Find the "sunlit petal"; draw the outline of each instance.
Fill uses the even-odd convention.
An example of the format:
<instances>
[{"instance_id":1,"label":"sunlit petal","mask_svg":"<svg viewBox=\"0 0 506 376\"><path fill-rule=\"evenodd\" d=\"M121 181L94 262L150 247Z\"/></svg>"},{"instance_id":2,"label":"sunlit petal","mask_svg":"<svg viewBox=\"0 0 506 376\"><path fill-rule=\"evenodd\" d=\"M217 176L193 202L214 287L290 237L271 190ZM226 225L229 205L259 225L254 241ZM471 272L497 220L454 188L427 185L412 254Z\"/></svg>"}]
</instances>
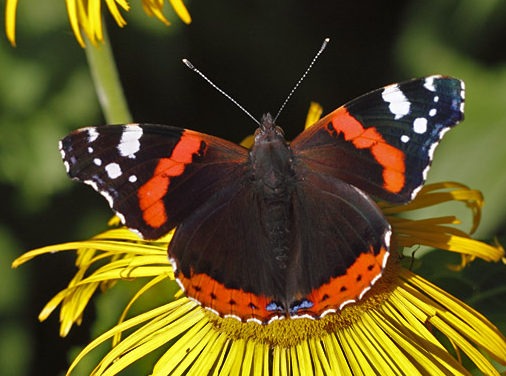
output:
<instances>
[{"instance_id":1,"label":"sunlit petal","mask_svg":"<svg viewBox=\"0 0 506 376\"><path fill-rule=\"evenodd\" d=\"M105 1L108 10L119 27L123 27L127 23L120 10L130 11L130 6L127 0L69 0L65 0L70 25L77 41L84 48L86 45L83 35L83 33L91 44L95 45L99 42L103 42L104 38L103 25L103 9L102 2ZM5 29L7 37L13 46L16 44L15 34L16 24L16 11L18 0L6 0L5 17ZM147 14L155 17L166 25L171 25L162 12L165 0L142 0L142 6ZM191 23L191 17L187 9L181 0L172 0L168 3L173 7L175 13L183 22L187 24Z\"/></svg>"},{"instance_id":2,"label":"sunlit petal","mask_svg":"<svg viewBox=\"0 0 506 376\"><path fill-rule=\"evenodd\" d=\"M18 0L6 0L5 18L5 22L6 34L9 40L14 47L16 44L15 36L16 24L16 12Z\"/></svg>"}]
</instances>

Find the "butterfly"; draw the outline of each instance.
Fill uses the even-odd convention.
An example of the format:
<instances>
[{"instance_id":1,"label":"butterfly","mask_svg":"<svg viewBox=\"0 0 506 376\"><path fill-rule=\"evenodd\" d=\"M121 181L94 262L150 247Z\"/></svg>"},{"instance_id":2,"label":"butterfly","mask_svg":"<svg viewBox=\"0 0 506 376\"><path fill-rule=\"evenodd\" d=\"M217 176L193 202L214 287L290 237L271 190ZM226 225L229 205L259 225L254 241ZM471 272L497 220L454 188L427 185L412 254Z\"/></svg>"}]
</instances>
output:
<instances>
[{"instance_id":1,"label":"butterfly","mask_svg":"<svg viewBox=\"0 0 506 376\"><path fill-rule=\"evenodd\" d=\"M426 179L435 148L446 131L463 119L464 83L458 79L441 76L429 76L383 87L351 101L327 115L289 142L269 114L263 116L250 149L213 136L173 126L146 124L109 125L83 128L72 132L60 142L60 151L69 176L91 186L105 197L124 225L147 239L156 239L176 228L167 252L177 279L187 296L218 315L266 324L276 319L303 317L318 319L361 299L383 274L390 251L391 228L375 200L401 204L412 201Z\"/></svg>"}]
</instances>

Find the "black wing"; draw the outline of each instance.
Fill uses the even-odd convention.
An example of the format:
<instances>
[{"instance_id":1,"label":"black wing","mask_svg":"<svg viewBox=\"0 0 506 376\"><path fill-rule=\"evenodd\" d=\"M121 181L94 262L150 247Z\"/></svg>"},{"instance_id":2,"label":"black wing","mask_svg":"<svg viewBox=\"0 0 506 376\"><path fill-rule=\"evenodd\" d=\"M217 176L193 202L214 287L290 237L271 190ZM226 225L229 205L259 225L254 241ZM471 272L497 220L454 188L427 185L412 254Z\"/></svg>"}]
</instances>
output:
<instances>
[{"instance_id":1,"label":"black wing","mask_svg":"<svg viewBox=\"0 0 506 376\"><path fill-rule=\"evenodd\" d=\"M387 86L371 92L351 101L323 118L296 138L291 145L297 156L313 170L333 176L352 184L372 195L391 202L408 202L414 197L425 181L435 148L446 131L463 119L464 93L464 83L457 79L439 76L432 76Z\"/></svg>"},{"instance_id":2,"label":"black wing","mask_svg":"<svg viewBox=\"0 0 506 376\"><path fill-rule=\"evenodd\" d=\"M90 185L107 199L111 207L122 219L125 225L137 231L146 238L157 238L167 233L217 192L224 189L224 187L241 179L246 173L245 166L248 156L248 149L215 137L192 131L175 127L149 124L130 124L83 128L73 132L61 141L60 148L69 176Z\"/></svg>"}]
</instances>

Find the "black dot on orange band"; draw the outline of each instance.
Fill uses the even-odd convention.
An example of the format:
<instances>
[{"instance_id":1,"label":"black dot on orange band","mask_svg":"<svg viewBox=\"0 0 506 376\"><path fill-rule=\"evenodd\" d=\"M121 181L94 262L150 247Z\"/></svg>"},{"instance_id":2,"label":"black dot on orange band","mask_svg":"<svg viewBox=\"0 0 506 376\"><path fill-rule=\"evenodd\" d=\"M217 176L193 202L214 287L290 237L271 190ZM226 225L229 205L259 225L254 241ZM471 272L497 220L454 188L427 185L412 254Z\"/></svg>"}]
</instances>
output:
<instances>
[{"instance_id":1,"label":"black dot on orange band","mask_svg":"<svg viewBox=\"0 0 506 376\"><path fill-rule=\"evenodd\" d=\"M204 155L205 153L205 151L207 147L207 145L205 141L201 141L199 149L197 153L198 156L200 157Z\"/></svg>"},{"instance_id":2,"label":"black dot on orange band","mask_svg":"<svg viewBox=\"0 0 506 376\"><path fill-rule=\"evenodd\" d=\"M214 293L210 293L210 295L211 299L215 300L217 297Z\"/></svg>"}]
</instances>

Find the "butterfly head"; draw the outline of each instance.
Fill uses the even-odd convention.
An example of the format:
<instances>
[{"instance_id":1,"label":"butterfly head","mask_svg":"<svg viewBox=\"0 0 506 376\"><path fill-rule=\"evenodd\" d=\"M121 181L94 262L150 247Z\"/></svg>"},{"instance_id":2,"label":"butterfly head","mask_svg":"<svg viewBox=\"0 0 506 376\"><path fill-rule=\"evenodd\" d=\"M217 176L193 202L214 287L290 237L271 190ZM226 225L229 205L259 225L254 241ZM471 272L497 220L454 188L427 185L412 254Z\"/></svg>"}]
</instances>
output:
<instances>
[{"instance_id":1,"label":"butterfly head","mask_svg":"<svg viewBox=\"0 0 506 376\"><path fill-rule=\"evenodd\" d=\"M273 119L270 113L265 113L262 117L259 128L255 131L255 143L267 143L281 141L286 144L286 142L283 129L275 124Z\"/></svg>"}]
</instances>

